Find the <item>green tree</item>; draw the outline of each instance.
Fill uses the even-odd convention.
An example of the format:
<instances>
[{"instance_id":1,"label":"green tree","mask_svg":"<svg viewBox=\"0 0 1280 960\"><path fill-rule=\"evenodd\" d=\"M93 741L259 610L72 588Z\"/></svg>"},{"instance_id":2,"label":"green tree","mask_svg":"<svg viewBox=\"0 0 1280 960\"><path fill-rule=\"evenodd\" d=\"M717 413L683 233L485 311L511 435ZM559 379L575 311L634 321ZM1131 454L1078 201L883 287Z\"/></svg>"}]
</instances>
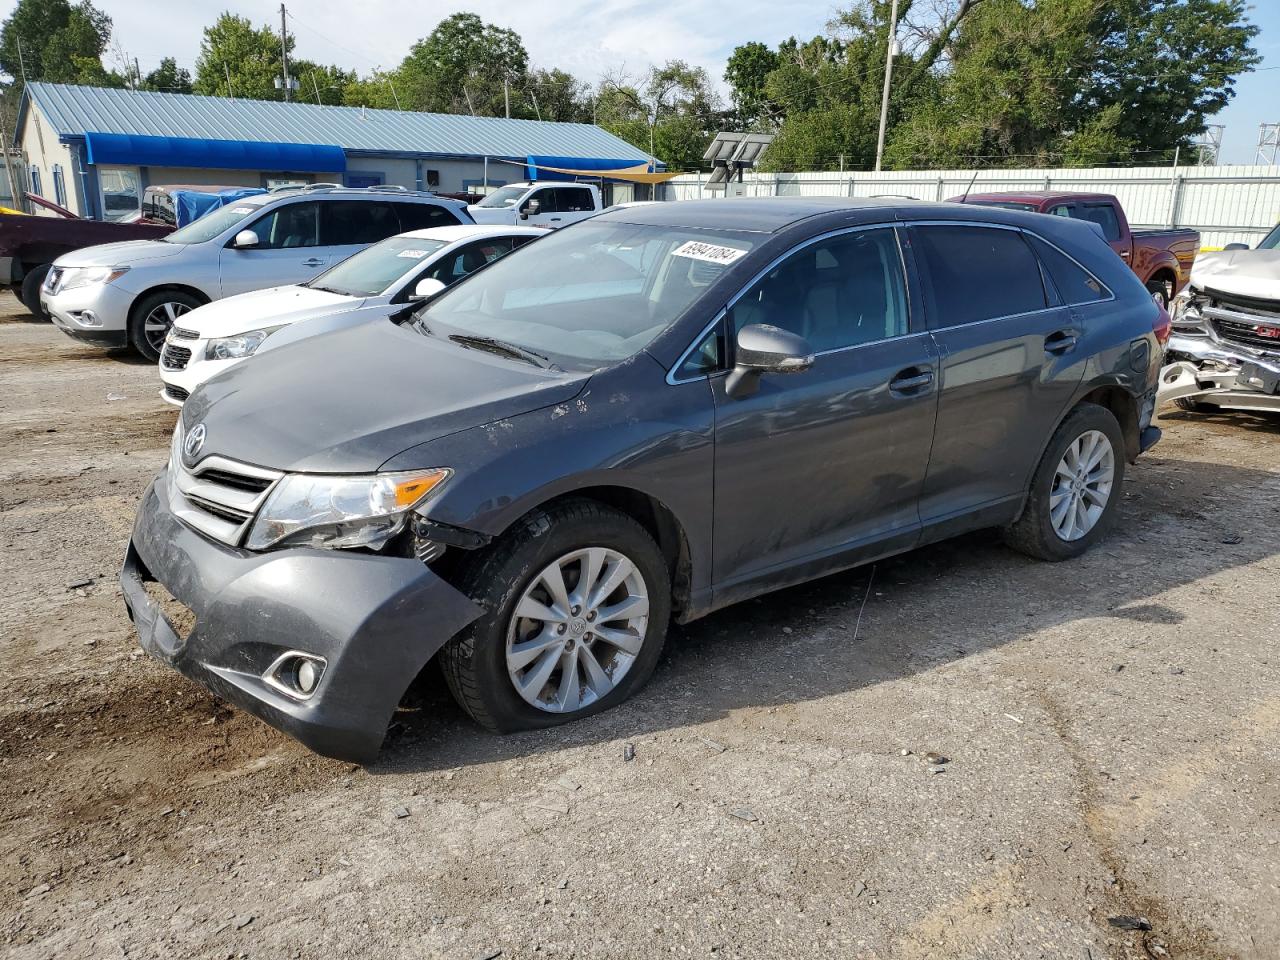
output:
<instances>
[{"instance_id":1,"label":"green tree","mask_svg":"<svg viewBox=\"0 0 1280 960\"><path fill-rule=\"evenodd\" d=\"M731 86L735 125L741 130L770 129L776 125L777 106L768 96L766 89L767 76L779 67L779 54L763 43L752 41L736 48L729 57L723 78Z\"/></svg>"},{"instance_id":2,"label":"green tree","mask_svg":"<svg viewBox=\"0 0 1280 960\"><path fill-rule=\"evenodd\" d=\"M193 88L190 72L184 68L178 68L175 58L167 57L162 59L158 68L147 74L143 81L143 89L151 91L177 93L191 93Z\"/></svg>"},{"instance_id":3,"label":"green tree","mask_svg":"<svg viewBox=\"0 0 1280 960\"><path fill-rule=\"evenodd\" d=\"M528 74L523 92L524 98L520 115L549 121L570 122L592 122L592 112L588 86L562 69L532 69Z\"/></svg>"},{"instance_id":4,"label":"green tree","mask_svg":"<svg viewBox=\"0 0 1280 960\"><path fill-rule=\"evenodd\" d=\"M112 19L86 0L73 5L66 0L19 0L11 15L0 26L0 68L15 81L14 87L19 89L25 72L26 79L65 83L96 83L119 86L125 79L103 68L101 58L111 37Z\"/></svg>"},{"instance_id":5,"label":"green tree","mask_svg":"<svg viewBox=\"0 0 1280 960\"><path fill-rule=\"evenodd\" d=\"M528 69L528 56L521 39L514 31L487 23L472 13L456 13L440 22L427 37L415 43L395 73L395 83L404 108L451 113L472 113L485 116L504 116L508 96L516 95L525 85Z\"/></svg>"},{"instance_id":6,"label":"green tree","mask_svg":"<svg viewBox=\"0 0 1280 960\"><path fill-rule=\"evenodd\" d=\"M282 75L281 39L269 26L255 27L248 18L224 11L213 24L205 28L195 67L194 92L202 94L268 100L282 99L282 91L275 86ZM290 54L294 42L290 36Z\"/></svg>"},{"instance_id":7,"label":"green tree","mask_svg":"<svg viewBox=\"0 0 1280 960\"><path fill-rule=\"evenodd\" d=\"M695 169L723 116L723 105L705 70L677 59L651 69L640 83L629 83L616 79L603 81L597 95L596 113L599 124L614 134L666 162L671 169Z\"/></svg>"}]
</instances>

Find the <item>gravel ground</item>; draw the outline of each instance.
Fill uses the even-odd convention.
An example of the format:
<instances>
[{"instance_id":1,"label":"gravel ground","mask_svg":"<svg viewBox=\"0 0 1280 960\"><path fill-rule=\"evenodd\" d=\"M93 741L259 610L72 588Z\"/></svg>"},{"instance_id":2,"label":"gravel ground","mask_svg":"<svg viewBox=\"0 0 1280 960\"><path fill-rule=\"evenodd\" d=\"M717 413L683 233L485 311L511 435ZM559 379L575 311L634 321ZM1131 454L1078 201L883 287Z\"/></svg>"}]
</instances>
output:
<instances>
[{"instance_id":1,"label":"gravel ground","mask_svg":"<svg viewBox=\"0 0 1280 960\"><path fill-rule=\"evenodd\" d=\"M990 534L971 536L742 605L675 631L651 685L619 710L557 730L497 738L468 723L433 672L414 688L377 764L364 769L319 758L139 653L115 578L140 492L161 463L176 414L157 397L158 379L150 365L76 344L48 325L27 322L9 296L0 301L0 795L0 944L6 957L441 957L731 957L1162 958L1280 957L1280 616L1275 608L1280 577L1280 419L1164 414L1165 441L1130 471L1119 525L1083 560L1050 566L1010 553ZM1142 918L1149 931L1113 926L1117 917Z\"/></svg>"}]
</instances>

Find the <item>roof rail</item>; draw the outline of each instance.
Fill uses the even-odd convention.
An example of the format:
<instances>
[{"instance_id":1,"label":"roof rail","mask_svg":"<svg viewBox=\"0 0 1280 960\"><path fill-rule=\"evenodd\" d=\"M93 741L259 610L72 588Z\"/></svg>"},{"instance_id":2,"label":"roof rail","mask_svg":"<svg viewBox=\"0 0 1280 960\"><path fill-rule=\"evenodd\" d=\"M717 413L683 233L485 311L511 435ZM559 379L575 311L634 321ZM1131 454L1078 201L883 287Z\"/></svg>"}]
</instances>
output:
<instances>
[{"instance_id":1,"label":"roof rail","mask_svg":"<svg viewBox=\"0 0 1280 960\"><path fill-rule=\"evenodd\" d=\"M410 192L406 187L396 184L376 184L365 187L368 191L377 192L391 192L406 193Z\"/></svg>"}]
</instances>

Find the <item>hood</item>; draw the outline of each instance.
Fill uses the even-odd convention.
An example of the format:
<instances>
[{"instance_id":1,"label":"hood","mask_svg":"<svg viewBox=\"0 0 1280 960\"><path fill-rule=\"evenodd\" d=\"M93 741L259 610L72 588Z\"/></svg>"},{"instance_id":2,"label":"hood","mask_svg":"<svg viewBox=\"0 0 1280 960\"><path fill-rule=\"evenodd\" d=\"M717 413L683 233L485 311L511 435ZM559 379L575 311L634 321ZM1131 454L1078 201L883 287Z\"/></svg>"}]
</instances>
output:
<instances>
[{"instance_id":1,"label":"hood","mask_svg":"<svg viewBox=\"0 0 1280 960\"><path fill-rule=\"evenodd\" d=\"M1200 254L1194 262L1189 283L1197 289L1209 289L1226 294L1256 299L1280 301L1280 249L1263 250L1237 250Z\"/></svg>"},{"instance_id":2,"label":"hood","mask_svg":"<svg viewBox=\"0 0 1280 960\"><path fill-rule=\"evenodd\" d=\"M249 292L209 303L196 309L181 319L180 326L198 333L202 338L231 336L260 328L284 325L358 307L363 301L357 298L297 285L290 285Z\"/></svg>"},{"instance_id":3,"label":"hood","mask_svg":"<svg viewBox=\"0 0 1280 960\"><path fill-rule=\"evenodd\" d=\"M515 206L507 207L482 207L475 205L467 206L467 211L472 217L476 224L512 225L520 223Z\"/></svg>"},{"instance_id":4,"label":"hood","mask_svg":"<svg viewBox=\"0 0 1280 960\"><path fill-rule=\"evenodd\" d=\"M442 341L390 323L370 323L301 341L238 364L198 388L183 407L182 418L187 431L203 422L208 435L203 452L279 470L313 472L372 472L406 449L457 432L570 400L579 393L590 375L557 373Z\"/></svg>"},{"instance_id":5,"label":"hood","mask_svg":"<svg viewBox=\"0 0 1280 960\"><path fill-rule=\"evenodd\" d=\"M168 258L178 255L186 249L186 245L154 240L133 240L91 246L64 254L55 261L58 267L107 266L132 265L148 261Z\"/></svg>"}]
</instances>

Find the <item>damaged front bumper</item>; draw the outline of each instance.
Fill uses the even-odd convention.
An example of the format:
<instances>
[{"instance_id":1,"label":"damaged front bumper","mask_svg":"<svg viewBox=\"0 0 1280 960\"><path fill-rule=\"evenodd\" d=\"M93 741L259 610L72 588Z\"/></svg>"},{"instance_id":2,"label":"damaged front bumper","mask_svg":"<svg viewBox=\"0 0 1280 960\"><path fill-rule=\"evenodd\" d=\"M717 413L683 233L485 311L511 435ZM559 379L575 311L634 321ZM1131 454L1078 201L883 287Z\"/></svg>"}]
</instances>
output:
<instances>
[{"instance_id":1,"label":"damaged front bumper","mask_svg":"<svg viewBox=\"0 0 1280 960\"><path fill-rule=\"evenodd\" d=\"M1213 407L1264 412L1280 412L1280 353L1273 355L1236 346L1210 336L1175 334L1167 344L1165 356L1167 362L1160 374L1157 403L1165 403L1183 399Z\"/></svg>"},{"instance_id":2,"label":"damaged front bumper","mask_svg":"<svg viewBox=\"0 0 1280 960\"><path fill-rule=\"evenodd\" d=\"M126 605L145 651L321 754L354 762L370 762L377 756L389 722L407 686L442 645L480 615L480 608L418 560L315 548L298 548L258 553L214 543L177 520L155 482L144 495L120 577ZM324 667L313 690L305 696L278 681L272 670L285 658L299 654ZM155 581L195 619L189 631L176 628L147 584Z\"/></svg>"}]
</instances>

